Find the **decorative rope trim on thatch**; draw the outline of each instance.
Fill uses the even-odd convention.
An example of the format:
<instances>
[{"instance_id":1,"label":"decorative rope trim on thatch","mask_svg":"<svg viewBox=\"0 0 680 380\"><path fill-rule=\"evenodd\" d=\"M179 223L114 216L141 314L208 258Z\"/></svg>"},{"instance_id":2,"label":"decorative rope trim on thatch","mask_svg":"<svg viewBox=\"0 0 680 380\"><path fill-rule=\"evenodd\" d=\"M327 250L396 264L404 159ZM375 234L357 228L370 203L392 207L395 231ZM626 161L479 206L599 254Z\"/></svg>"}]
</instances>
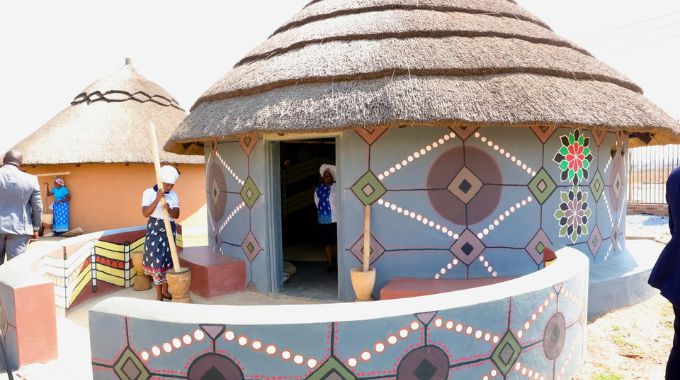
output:
<instances>
[{"instance_id":1,"label":"decorative rope trim on thatch","mask_svg":"<svg viewBox=\"0 0 680 380\"><path fill-rule=\"evenodd\" d=\"M239 61L234 67L238 67L251 62L265 59L269 59L275 56L298 50L310 45L342 41L382 40L386 39L427 38L437 38L460 37L473 38L488 37L512 39L517 39L533 43L569 48L586 55L593 56L586 50L575 46L567 41L563 41L546 38L525 36L521 35L488 31L453 30L441 30L437 31L415 31L391 33L371 34L360 35L356 34L345 35L301 41L282 48L274 49L264 53L248 56Z\"/></svg>"},{"instance_id":2,"label":"decorative rope trim on thatch","mask_svg":"<svg viewBox=\"0 0 680 380\"><path fill-rule=\"evenodd\" d=\"M100 101L111 102L118 102L135 101L141 103L151 102L164 107L172 107L184 112L175 99L169 99L163 96L157 95L149 95L142 91L135 92L134 94L125 91L115 90L111 90L103 93L101 91L97 91L90 93L81 93L75 97L71 104L73 106L85 103L89 104ZM113 97L110 95L122 95L122 97Z\"/></svg>"},{"instance_id":3,"label":"decorative rope trim on thatch","mask_svg":"<svg viewBox=\"0 0 680 380\"><path fill-rule=\"evenodd\" d=\"M385 5L379 5L355 8L353 9L342 9L328 13L309 16L297 21L293 21L281 27L274 32L272 36L297 27L314 22L341 16L371 12L376 12L390 10L428 10L451 13L452 12L485 15L502 18L506 18L517 19L535 24L547 29L551 30L548 25L535 19L520 14L516 14L508 12L491 12L484 10L454 6L435 6L399 4L389 4Z\"/></svg>"},{"instance_id":4,"label":"decorative rope trim on thatch","mask_svg":"<svg viewBox=\"0 0 680 380\"><path fill-rule=\"evenodd\" d=\"M607 76L582 72L567 72L550 68L516 67L505 67L507 68L455 69L428 69L422 70L416 69L410 70L398 68L375 72L359 73L329 77L308 77L283 80L249 88L228 92L219 93L200 97L191 108L192 112L200 103L224 100L232 98L248 96L280 88L305 84L315 84L371 80L388 77L402 76L420 76L425 77L429 76L448 77L485 77L509 74L529 74L578 80L611 83L638 93L642 93L641 88L631 83Z\"/></svg>"}]
</instances>

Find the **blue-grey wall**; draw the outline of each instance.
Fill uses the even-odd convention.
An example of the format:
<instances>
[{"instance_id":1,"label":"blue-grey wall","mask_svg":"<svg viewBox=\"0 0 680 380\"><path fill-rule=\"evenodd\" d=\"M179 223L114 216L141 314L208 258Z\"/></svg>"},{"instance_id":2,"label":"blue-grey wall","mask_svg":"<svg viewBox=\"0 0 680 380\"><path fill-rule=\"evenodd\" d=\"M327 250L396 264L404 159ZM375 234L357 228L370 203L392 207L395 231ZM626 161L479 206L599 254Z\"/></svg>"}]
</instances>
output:
<instances>
[{"instance_id":1,"label":"blue-grey wall","mask_svg":"<svg viewBox=\"0 0 680 380\"><path fill-rule=\"evenodd\" d=\"M338 139L338 182L341 187L338 251L340 255L339 296L341 300L353 300L353 293L349 279L349 268L361 265L363 204L372 204L372 263L377 269L376 293L393 277L446 278L515 277L535 271L543 266L542 248L572 246L585 254L594 263L600 263L619 253L624 245L627 138L621 133L560 128L454 128L412 127L343 132ZM207 193L211 222L211 239L224 254L244 259L246 244L255 241L262 251L247 259L249 283L262 292L272 288L268 256L272 251L267 245L269 234L267 179L265 143L255 137L243 137L240 141L219 143L207 148ZM248 177L262 194L248 205L240 193ZM216 186L226 197L226 202L210 194ZM585 170L569 172L569 165L579 164ZM574 161L568 156L571 152L583 154Z\"/></svg>"}]
</instances>

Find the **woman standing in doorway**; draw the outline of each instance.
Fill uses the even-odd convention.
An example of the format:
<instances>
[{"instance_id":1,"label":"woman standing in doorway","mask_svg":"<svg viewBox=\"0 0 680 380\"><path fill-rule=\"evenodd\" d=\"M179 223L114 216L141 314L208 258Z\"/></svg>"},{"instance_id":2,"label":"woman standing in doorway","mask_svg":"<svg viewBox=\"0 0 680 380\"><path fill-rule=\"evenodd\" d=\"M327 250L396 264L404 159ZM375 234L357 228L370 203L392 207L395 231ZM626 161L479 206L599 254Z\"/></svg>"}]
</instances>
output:
<instances>
[{"instance_id":1,"label":"woman standing in doorway","mask_svg":"<svg viewBox=\"0 0 680 380\"><path fill-rule=\"evenodd\" d=\"M180 213L178 194L172 190L179 176L179 172L173 166L162 166L160 175L164 188L159 190L157 185L144 191L142 202L142 214L148 218L144 249L143 262L144 273L152 277L156 288L156 300L161 301L172 298L168 290L166 274L167 270L172 267L172 260L161 207L166 209L170 215L173 238L177 232L174 219L178 218ZM161 206L161 201L164 197L166 203Z\"/></svg>"},{"instance_id":2,"label":"woman standing in doorway","mask_svg":"<svg viewBox=\"0 0 680 380\"><path fill-rule=\"evenodd\" d=\"M332 273L337 271L336 249L337 241L337 223L336 200L336 191L335 180L336 168L332 165L325 164L320 167L320 173L322 177L322 183L315 189L314 198L317 209L318 218L318 222L320 230L320 239L324 247L325 254L328 265L327 271Z\"/></svg>"},{"instance_id":3,"label":"woman standing in doorway","mask_svg":"<svg viewBox=\"0 0 680 380\"><path fill-rule=\"evenodd\" d=\"M49 189L49 185L45 182L48 197L54 196L54 202L50 207L53 212L53 224L52 229L56 236L69 231L70 205L71 196L69 190L65 185L65 181L59 177L55 177L54 182L54 186L52 190Z\"/></svg>"}]
</instances>

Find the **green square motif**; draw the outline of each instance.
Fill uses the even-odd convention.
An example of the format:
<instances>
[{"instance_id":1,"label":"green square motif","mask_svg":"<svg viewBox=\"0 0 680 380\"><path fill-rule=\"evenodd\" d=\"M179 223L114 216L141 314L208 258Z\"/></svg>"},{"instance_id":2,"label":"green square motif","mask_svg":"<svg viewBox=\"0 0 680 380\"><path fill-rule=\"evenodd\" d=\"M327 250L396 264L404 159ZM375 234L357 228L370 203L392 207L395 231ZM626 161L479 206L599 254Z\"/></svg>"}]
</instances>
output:
<instances>
[{"instance_id":1,"label":"green square motif","mask_svg":"<svg viewBox=\"0 0 680 380\"><path fill-rule=\"evenodd\" d=\"M254 181L251 177L248 177L243 186L240 193L244 201L249 208L252 208L261 194Z\"/></svg>"},{"instance_id":2,"label":"green square motif","mask_svg":"<svg viewBox=\"0 0 680 380\"><path fill-rule=\"evenodd\" d=\"M528 185L529 189L535 198L541 205L545 203L548 198L552 195L556 188L556 184L555 182L544 168L542 168L531 181Z\"/></svg>"},{"instance_id":3,"label":"green square motif","mask_svg":"<svg viewBox=\"0 0 680 380\"><path fill-rule=\"evenodd\" d=\"M371 171L367 171L352 187L351 190L364 205L371 205L383 196L387 192L384 186L380 181Z\"/></svg>"}]
</instances>

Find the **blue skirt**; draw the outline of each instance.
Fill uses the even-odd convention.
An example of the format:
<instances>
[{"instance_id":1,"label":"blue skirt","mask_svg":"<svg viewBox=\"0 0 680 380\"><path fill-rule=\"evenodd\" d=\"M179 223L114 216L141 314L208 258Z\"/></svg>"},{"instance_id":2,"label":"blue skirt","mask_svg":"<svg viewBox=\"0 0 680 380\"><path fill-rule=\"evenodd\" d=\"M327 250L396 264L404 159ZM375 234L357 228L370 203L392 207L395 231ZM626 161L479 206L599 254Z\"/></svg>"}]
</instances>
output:
<instances>
[{"instance_id":1,"label":"blue skirt","mask_svg":"<svg viewBox=\"0 0 680 380\"><path fill-rule=\"evenodd\" d=\"M52 228L54 232L65 232L69 231L69 225L70 211L69 202L65 202L55 203L53 206L53 226Z\"/></svg>"}]
</instances>

